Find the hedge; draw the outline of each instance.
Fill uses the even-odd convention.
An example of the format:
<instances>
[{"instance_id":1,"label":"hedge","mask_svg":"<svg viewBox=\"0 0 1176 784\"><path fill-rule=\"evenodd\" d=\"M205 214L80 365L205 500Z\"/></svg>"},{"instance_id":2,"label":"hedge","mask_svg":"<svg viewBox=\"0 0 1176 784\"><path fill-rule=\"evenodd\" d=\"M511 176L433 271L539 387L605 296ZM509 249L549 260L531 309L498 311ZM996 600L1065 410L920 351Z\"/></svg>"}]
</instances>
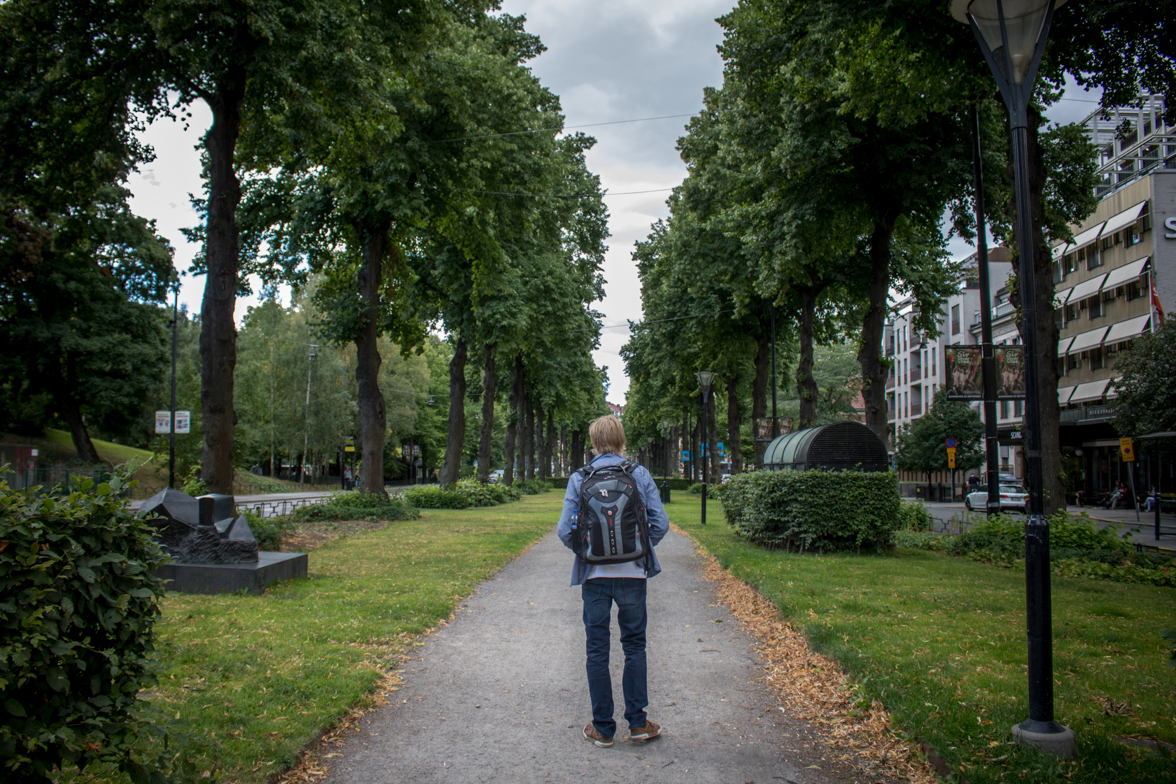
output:
<instances>
[{"instance_id":1,"label":"hedge","mask_svg":"<svg viewBox=\"0 0 1176 784\"><path fill-rule=\"evenodd\" d=\"M354 491L332 493L324 502L298 508L287 517L295 523L302 522L354 521L360 520L371 521L393 521L419 518L419 514L404 500L397 496L386 497ZM255 532L255 537L261 542L262 538ZM279 532L278 539L283 532Z\"/></svg>"},{"instance_id":2,"label":"hedge","mask_svg":"<svg viewBox=\"0 0 1176 784\"><path fill-rule=\"evenodd\" d=\"M155 684L155 625L164 588L152 572L165 558L149 524L136 518L118 493L127 482L127 473L96 487L88 480L66 498L35 496L0 483L0 706L0 778L13 782L50 781L59 767L107 762L143 781L148 768L133 759L135 752L156 743L155 754L167 743L166 733L154 730L137 695Z\"/></svg>"},{"instance_id":3,"label":"hedge","mask_svg":"<svg viewBox=\"0 0 1176 784\"><path fill-rule=\"evenodd\" d=\"M435 485L418 485L407 488L400 496L415 508L431 508L460 509L492 506L518 500L521 491L502 484L484 484L472 479L464 479L451 486Z\"/></svg>"},{"instance_id":4,"label":"hedge","mask_svg":"<svg viewBox=\"0 0 1176 784\"><path fill-rule=\"evenodd\" d=\"M739 535L759 544L775 548L825 551L859 550L863 547L884 548L892 546L894 533L901 524L897 479L894 473L810 471L757 471L733 476L718 495L729 523Z\"/></svg>"}]
</instances>

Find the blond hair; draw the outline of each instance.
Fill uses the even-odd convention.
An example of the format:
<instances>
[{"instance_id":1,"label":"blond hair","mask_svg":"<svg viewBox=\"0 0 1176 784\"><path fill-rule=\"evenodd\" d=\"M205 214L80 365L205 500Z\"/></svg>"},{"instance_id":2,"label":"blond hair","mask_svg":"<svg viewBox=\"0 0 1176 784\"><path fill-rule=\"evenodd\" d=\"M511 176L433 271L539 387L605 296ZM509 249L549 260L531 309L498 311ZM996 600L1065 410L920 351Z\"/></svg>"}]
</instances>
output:
<instances>
[{"instance_id":1,"label":"blond hair","mask_svg":"<svg viewBox=\"0 0 1176 784\"><path fill-rule=\"evenodd\" d=\"M625 445L625 433L621 421L614 415L609 414L600 417L591 423L589 430L589 434L593 450L596 455L611 453L623 456Z\"/></svg>"}]
</instances>

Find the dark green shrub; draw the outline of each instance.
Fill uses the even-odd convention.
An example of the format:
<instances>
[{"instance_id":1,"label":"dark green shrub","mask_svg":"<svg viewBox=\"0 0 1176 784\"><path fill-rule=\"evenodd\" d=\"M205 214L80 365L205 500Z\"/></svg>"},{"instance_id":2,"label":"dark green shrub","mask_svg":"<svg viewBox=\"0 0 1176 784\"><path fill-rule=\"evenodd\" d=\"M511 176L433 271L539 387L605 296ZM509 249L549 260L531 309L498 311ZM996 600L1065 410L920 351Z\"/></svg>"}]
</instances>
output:
<instances>
[{"instance_id":1,"label":"dark green shrub","mask_svg":"<svg viewBox=\"0 0 1176 784\"><path fill-rule=\"evenodd\" d=\"M417 508L431 508L460 509L492 506L517 500L521 492L518 482L513 488L502 484L484 484L472 479L464 479L451 486L431 485L421 485L408 488L403 494L405 500Z\"/></svg>"},{"instance_id":2,"label":"dark green shrub","mask_svg":"<svg viewBox=\"0 0 1176 784\"><path fill-rule=\"evenodd\" d=\"M933 518L922 503L901 501L899 509L899 523L901 530L919 532L931 531Z\"/></svg>"},{"instance_id":3,"label":"dark green shrub","mask_svg":"<svg viewBox=\"0 0 1176 784\"><path fill-rule=\"evenodd\" d=\"M916 531L901 529L894 534L894 543L897 548L937 551L944 551L945 543L950 537L946 534L933 533L928 531Z\"/></svg>"},{"instance_id":4,"label":"dark green shrub","mask_svg":"<svg viewBox=\"0 0 1176 784\"><path fill-rule=\"evenodd\" d=\"M277 551L284 535L294 531L297 527L294 521L288 516L278 516L264 517L258 512L246 509L243 513L255 538L258 542L260 550L269 551Z\"/></svg>"},{"instance_id":5,"label":"dark green shrub","mask_svg":"<svg viewBox=\"0 0 1176 784\"><path fill-rule=\"evenodd\" d=\"M899 524L899 501L896 475L891 473L812 471L758 471L733 476L720 495L728 521L740 535L760 544L788 549L828 551L890 546Z\"/></svg>"},{"instance_id":6,"label":"dark green shrub","mask_svg":"<svg viewBox=\"0 0 1176 784\"><path fill-rule=\"evenodd\" d=\"M406 501L397 496L385 497L367 494L356 491L333 493L324 502L299 508L286 518L293 523L309 522L356 521L390 521L414 519L420 516Z\"/></svg>"},{"instance_id":7,"label":"dark green shrub","mask_svg":"<svg viewBox=\"0 0 1176 784\"><path fill-rule=\"evenodd\" d=\"M56 767L108 763L142 780L147 770L132 758L134 750L149 745L149 732L158 742L163 733L153 732L138 694L155 684L155 623L164 589L152 572L164 559L150 526L135 517L117 493L127 481L125 474L95 488L88 481L66 498L34 497L0 482L0 664L0 769L6 782L50 781Z\"/></svg>"},{"instance_id":8,"label":"dark green shrub","mask_svg":"<svg viewBox=\"0 0 1176 784\"><path fill-rule=\"evenodd\" d=\"M551 483L545 480L536 480L523 480L514 482L513 489L523 495L535 495L551 491L553 487Z\"/></svg>"},{"instance_id":9,"label":"dark green shrub","mask_svg":"<svg viewBox=\"0 0 1176 784\"><path fill-rule=\"evenodd\" d=\"M687 491L689 494L696 495L701 495L702 487L703 487L702 483L693 483L688 486Z\"/></svg>"}]
</instances>

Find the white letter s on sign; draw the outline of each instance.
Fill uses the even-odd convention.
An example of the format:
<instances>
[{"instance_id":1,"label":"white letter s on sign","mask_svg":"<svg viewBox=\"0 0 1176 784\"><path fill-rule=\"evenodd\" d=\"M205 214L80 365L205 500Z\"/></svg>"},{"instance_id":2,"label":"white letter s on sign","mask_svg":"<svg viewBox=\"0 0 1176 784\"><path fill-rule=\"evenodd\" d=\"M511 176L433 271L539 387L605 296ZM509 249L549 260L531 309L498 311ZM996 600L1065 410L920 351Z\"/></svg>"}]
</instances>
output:
<instances>
[{"instance_id":1,"label":"white letter s on sign","mask_svg":"<svg viewBox=\"0 0 1176 784\"><path fill-rule=\"evenodd\" d=\"M1165 227L1169 230L1165 237L1169 239L1176 239L1176 217L1170 217L1165 220Z\"/></svg>"}]
</instances>

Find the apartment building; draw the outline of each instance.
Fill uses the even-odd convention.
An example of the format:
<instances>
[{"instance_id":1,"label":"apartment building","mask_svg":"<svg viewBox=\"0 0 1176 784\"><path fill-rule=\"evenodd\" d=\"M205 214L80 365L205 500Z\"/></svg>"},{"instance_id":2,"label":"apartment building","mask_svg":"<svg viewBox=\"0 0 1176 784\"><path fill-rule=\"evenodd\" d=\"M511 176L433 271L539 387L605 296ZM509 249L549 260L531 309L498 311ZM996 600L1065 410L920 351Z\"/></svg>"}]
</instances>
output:
<instances>
[{"instance_id":1,"label":"apartment building","mask_svg":"<svg viewBox=\"0 0 1176 784\"><path fill-rule=\"evenodd\" d=\"M917 332L918 306L912 297L896 303L884 332L884 354L893 364L886 384L890 442L892 449L898 432L923 415L930 408L934 395L945 383L943 364L944 347L954 345L976 345L980 343L979 328L981 307L986 306L981 296L976 253L961 260L963 271L958 290L946 300L938 317L939 335ZM1007 301L1007 284L1012 268L1005 248L997 247L989 251L990 286L1000 286L1005 299L994 298L995 312L1004 315L1012 310ZM899 480L905 494L911 494L928 480L925 475L910 475L900 471ZM1014 324L1011 332L993 333L997 342L1020 342ZM1015 465L1015 456L1006 445L1002 450L1003 471ZM932 477L932 483L948 483L949 476Z\"/></svg>"}]
</instances>

